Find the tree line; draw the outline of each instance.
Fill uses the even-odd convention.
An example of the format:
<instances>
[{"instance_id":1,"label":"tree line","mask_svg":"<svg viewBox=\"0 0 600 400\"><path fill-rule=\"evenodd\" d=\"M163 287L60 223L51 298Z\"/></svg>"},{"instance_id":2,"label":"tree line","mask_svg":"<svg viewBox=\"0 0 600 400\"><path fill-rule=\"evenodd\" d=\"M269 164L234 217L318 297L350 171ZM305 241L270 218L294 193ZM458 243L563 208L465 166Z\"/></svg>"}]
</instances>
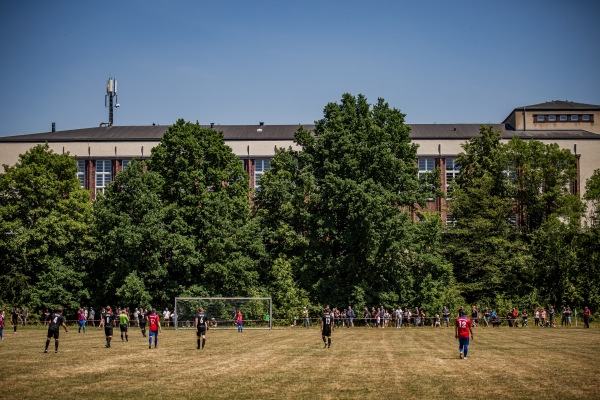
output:
<instances>
[{"instance_id":1,"label":"tree line","mask_svg":"<svg viewBox=\"0 0 600 400\"><path fill-rule=\"evenodd\" d=\"M370 105L364 96L345 94L340 101L327 104L312 133L300 127L294 138L302 150L278 149L256 192L252 191L241 161L224 142L221 132L180 120L169 128L147 161L133 160L93 202L79 184L76 157L52 152L47 144L32 147L0 176L0 305L24 305L37 312L60 305L73 311L82 305L168 306L176 296L272 296L274 301L274 317L289 317L303 306L350 305L359 310L367 306L417 306L432 311L472 304L499 308L572 305L600 307L600 171L586 183L586 203L570 192L568 185L576 179L576 157L555 145L515 137L506 143L490 126L481 126L480 135L466 142L456 160L462 170L447 192L449 223L444 225L439 214L426 211L427 198L445 195L440 189L440 170L418 175L416 144L412 143L404 115L381 99Z\"/></svg>"}]
</instances>

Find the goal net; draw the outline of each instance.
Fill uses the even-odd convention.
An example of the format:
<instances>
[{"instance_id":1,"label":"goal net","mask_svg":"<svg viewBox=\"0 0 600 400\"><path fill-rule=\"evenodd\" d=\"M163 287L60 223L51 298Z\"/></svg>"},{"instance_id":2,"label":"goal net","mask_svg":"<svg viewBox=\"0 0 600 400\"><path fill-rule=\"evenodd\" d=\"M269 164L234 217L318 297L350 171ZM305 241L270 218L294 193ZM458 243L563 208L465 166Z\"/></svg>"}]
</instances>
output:
<instances>
[{"instance_id":1,"label":"goal net","mask_svg":"<svg viewBox=\"0 0 600 400\"><path fill-rule=\"evenodd\" d=\"M190 329L194 328L195 318L199 307L202 307L208 320L210 329L237 329L237 311L240 310L242 314L244 329L272 329L272 299L269 297L221 297L217 298L203 297L176 297L174 310L177 316L176 329Z\"/></svg>"}]
</instances>

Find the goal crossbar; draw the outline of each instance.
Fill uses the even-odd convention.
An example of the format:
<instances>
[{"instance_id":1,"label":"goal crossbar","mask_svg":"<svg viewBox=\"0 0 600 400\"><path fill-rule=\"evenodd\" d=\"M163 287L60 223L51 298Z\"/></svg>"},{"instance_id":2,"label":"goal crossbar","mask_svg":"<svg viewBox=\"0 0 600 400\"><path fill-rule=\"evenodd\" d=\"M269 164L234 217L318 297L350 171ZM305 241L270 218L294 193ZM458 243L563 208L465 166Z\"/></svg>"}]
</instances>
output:
<instances>
[{"instance_id":1,"label":"goal crossbar","mask_svg":"<svg viewBox=\"0 0 600 400\"><path fill-rule=\"evenodd\" d=\"M175 297L175 312L178 316L178 323L174 324L176 329L189 329L194 328L194 320L193 316L197 310L197 306L202 306L209 321L209 326L213 329L237 329L235 323L233 314L229 314L229 318L222 314L239 309L245 309L244 304L252 304L253 301L265 303L259 307L263 315L258 316L249 311L252 310L246 310L244 321L244 329L265 329L272 330L272 297ZM182 305L188 302L195 302L194 306L188 309ZM233 305L237 306L232 310L226 310ZM218 311L211 309L211 305L219 310Z\"/></svg>"}]
</instances>

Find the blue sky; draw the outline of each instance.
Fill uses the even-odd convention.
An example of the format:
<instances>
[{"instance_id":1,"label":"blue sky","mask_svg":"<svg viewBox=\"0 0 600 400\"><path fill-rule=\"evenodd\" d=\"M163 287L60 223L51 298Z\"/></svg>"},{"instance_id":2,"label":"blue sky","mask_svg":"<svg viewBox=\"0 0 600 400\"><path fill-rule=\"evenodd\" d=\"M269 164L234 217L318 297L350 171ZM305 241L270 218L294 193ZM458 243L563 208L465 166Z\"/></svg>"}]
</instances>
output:
<instances>
[{"instance_id":1,"label":"blue sky","mask_svg":"<svg viewBox=\"0 0 600 400\"><path fill-rule=\"evenodd\" d=\"M52 121L61 130L91 127L108 120L108 110L104 108L105 87L108 76L117 78L120 108L115 111L115 125L173 124L178 118L215 124L287 124L310 123L322 117L322 109L328 102L339 101L343 93L364 94L373 103L379 96L406 114L407 123L499 123L516 107L559 99L600 105L600 1L510 1L350 1L158 1L150 0L108 1L27 1L7 0L0 2L0 69L3 89L0 98L0 136L50 131Z\"/></svg>"}]
</instances>

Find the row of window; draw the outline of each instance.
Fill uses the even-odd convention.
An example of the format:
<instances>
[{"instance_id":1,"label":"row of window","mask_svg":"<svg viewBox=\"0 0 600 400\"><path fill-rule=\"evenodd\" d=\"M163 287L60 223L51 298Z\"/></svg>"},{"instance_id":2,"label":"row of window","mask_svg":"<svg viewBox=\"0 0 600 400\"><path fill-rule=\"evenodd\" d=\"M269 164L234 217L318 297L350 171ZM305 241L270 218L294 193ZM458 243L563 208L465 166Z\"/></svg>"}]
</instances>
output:
<instances>
[{"instance_id":1,"label":"row of window","mask_svg":"<svg viewBox=\"0 0 600 400\"><path fill-rule=\"evenodd\" d=\"M534 117L536 122L593 122L593 114L535 114Z\"/></svg>"},{"instance_id":2,"label":"row of window","mask_svg":"<svg viewBox=\"0 0 600 400\"><path fill-rule=\"evenodd\" d=\"M95 184L96 192L104 193L104 189L109 185L112 180L112 164L110 160L97 160L95 163L96 168L95 177ZM459 175L461 167L459 163L453 158L446 158L446 189L448 190L450 183ZM270 159L257 159L255 162L254 181L256 190L260 190L260 186L259 182L263 174L270 169ZM435 158L418 158L419 173L419 177L423 174L434 171L435 167ZM85 160L78 160L77 164L78 168L77 176L82 187L85 187ZM130 165L131 160L122 160L122 167L125 168Z\"/></svg>"}]
</instances>

